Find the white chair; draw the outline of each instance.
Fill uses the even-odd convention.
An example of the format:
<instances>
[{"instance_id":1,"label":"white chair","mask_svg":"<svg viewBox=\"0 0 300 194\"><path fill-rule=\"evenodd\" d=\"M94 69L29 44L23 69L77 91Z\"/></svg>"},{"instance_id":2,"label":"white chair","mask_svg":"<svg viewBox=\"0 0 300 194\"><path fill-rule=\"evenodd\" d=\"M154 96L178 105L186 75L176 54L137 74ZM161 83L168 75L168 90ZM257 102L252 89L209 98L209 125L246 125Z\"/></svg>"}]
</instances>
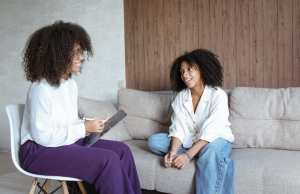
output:
<instances>
[{"instance_id":1,"label":"white chair","mask_svg":"<svg viewBox=\"0 0 300 194\"><path fill-rule=\"evenodd\" d=\"M69 194L69 192L67 186L66 181L76 181L82 194L87 194L87 193L82 183L82 180L74 178L69 177L55 176L50 176L35 174L28 172L25 170L20 166L19 157L20 139L21 141L20 132L23 115L24 109L24 104L13 104L11 105L7 105L6 108L6 112L8 117L10 129L11 153L13 163L16 168L22 173L26 175L34 178L29 194L34 194L37 186L40 189L39 193L42 192L45 194L50 194L54 193L60 189L62 186L63 192L65 194ZM58 181L61 183L58 187L51 191L52 192L46 191L50 188L47 188L47 180L53 180ZM39 182L39 178L40 179L44 180L44 183Z\"/></svg>"}]
</instances>

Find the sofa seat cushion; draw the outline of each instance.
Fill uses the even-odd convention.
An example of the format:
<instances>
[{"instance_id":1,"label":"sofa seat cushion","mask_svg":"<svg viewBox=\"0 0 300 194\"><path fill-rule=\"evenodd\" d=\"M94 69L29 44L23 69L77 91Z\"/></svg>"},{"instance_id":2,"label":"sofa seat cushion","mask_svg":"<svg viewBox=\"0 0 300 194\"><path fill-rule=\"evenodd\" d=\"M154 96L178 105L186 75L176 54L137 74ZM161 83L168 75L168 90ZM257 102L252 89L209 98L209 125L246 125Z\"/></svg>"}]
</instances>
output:
<instances>
[{"instance_id":1,"label":"sofa seat cushion","mask_svg":"<svg viewBox=\"0 0 300 194\"><path fill-rule=\"evenodd\" d=\"M190 193L193 188L193 178L195 170L195 164L193 163L188 164L183 170L179 170L172 168L164 168L162 165L162 156L155 155L148 149L147 145L147 141L143 140L130 140L125 142L130 148L133 154L135 161L142 188L149 190L154 190L167 193Z\"/></svg>"},{"instance_id":2,"label":"sofa seat cushion","mask_svg":"<svg viewBox=\"0 0 300 194\"><path fill-rule=\"evenodd\" d=\"M194 194L195 192L194 175L196 171L196 167L195 162L190 162L190 163L183 168L183 169L179 170L175 168L165 168L165 167L161 165L157 165L156 172L156 178L155 182L156 186L156 190L162 192L166 193L179 194ZM161 156L161 160L163 159Z\"/></svg>"},{"instance_id":3,"label":"sofa seat cushion","mask_svg":"<svg viewBox=\"0 0 300 194\"><path fill-rule=\"evenodd\" d=\"M300 187L300 165L298 164L300 160L300 152L296 151L281 150L269 149L259 149L250 148L246 149L234 149L232 157L235 163L235 189L237 194L284 194L294 194L299 193Z\"/></svg>"},{"instance_id":4,"label":"sofa seat cushion","mask_svg":"<svg viewBox=\"0 0 300 194\"><path fill-rule=\"evenodd\" d=\"M235 175L234 180L235 182L235 194L297 194L300 189L300 165L298 165L298 161L300 161L300 152L296 151L265 149L248 148L246 149L233 149L232 157L235 164ZM187 194L192 194L195 187L194 178L196 167L194 162L187 165L184 169L180 170L169 168L165 168L161 165L162 157L151 153L147 146L147 141L143 140L131 140L126 142L132 150L134 156L137 169L141 183L142 189L155 190L166 193Z\"/></svg>"},{"instance_id":5,"label":"sofa seat cushion","mask_svg":"<svg viewBox=\"0 0 300 194\"><path fill-rule=\"evenodd\" d=\"M130 148L132 152L134 157L137 170L141 185L142 188L145 189L150 190L154 190L155 188L155 183L156 169L159 164L160 166L160 157L159 157L155 155L150 152L147 146L147 141L143 140L130 140L125 142Z\"/></svg>"}]
</instances>

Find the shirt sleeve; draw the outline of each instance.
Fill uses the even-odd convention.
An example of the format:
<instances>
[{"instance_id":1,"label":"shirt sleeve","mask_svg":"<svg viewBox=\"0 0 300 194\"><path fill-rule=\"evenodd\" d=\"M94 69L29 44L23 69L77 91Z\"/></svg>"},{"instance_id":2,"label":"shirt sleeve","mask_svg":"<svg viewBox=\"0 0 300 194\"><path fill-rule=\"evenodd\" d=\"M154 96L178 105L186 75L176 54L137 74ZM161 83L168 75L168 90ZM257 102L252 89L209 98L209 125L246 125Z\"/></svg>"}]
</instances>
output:
<instances>
[{"instance_id":1,"label":"shirt sleeve","mask_svg":"<svg viewBox=\"0 0 300 194\"><path fill-rule=\"evenodd\" d=\"M184 119L185 117L181 114L183 114L181 108L180 108L182 104L182 92L177 94L172 104L172 108L173 112L171 118L171 124L169 128L169 137L175 137L179 139L182 144L184 144L185 134L185 126Z\"/></svg>"},{"instance_id":2,"label":"shirt sleeve","mask_svg":"<svg viewBox=\"0 0 300 194\"><path fill-rule=\"evenodd\" d=\"M169 137L174 137L178 138L181 142L182 144L184 141L184 134L183 125L184 127L182 119L177 115L179 114L174 111L172 114L171 119L171 124L169 128Z\"/></svg>"},{"instance_id":3,"label":"shirt sleeve","mask_svg":"<svg viewBox=\"0 0 300 194\"><path fill-rule=\"evenodd\" d=\"M229 119L228 121L229 113L228 102L228 98L225 92L221 91L223 92L218 93L212 100L211 104L210 113L208 117L204 122L202 126L202 130L196 134L197 139L201 139L206 141L211 142L218 138L220 133L220 130L223 130L225 127L230 126Z\"/></svg>"},{"instance_id":4,"label":"shirt sleeve","mask_svg":"<svg viewBox=\"0 0 300 194\"><path fill-rule=\"evenodd\" d=\"M53 112L52 112L50 95L47 94L48 91L45 89L39 89L32 92L31 98L30 109L30 127L32 137L35 142L41 145L49 147L54 147L71 144L77 140L85 136L85 130L84 121L78 119L78 120L73 123L69 125L63 126L55 126L55 123L52 118Z\"/></svg>"}]
</instances>

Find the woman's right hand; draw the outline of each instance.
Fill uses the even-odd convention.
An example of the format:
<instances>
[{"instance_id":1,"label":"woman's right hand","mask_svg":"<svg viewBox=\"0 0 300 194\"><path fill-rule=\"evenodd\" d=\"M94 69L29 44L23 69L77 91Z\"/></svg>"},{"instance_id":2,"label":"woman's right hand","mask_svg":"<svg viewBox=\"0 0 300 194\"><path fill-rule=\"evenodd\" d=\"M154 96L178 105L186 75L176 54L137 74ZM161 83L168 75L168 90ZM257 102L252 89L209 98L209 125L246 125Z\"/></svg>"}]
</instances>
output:
<instances>
[{"instance_id":1,"label":"woman's right hand","mask_svg":"<svg viewBox=\"0 0 300 194\"><path fill-rule=\"evenodd\" d=\"M173 160L175 157L176 156L176 152L174 151L169 151L164 157L164 166L167 168L171 167L173 162Z\"/></svg>"},{"instance_id":2,"label":"woman's right hand","mask_svg":"<svg viewBox=\"0 0 300 194\"><path fill-rule=\"evenodd\" d=\"M107 119L102 120L104 119L94 118L96 119L90 120L85 120L84 124L85 126L86 132L89 133L98 132L102 132L104 128L104 125L107 120Z\"/></svg>"}]
</instances>

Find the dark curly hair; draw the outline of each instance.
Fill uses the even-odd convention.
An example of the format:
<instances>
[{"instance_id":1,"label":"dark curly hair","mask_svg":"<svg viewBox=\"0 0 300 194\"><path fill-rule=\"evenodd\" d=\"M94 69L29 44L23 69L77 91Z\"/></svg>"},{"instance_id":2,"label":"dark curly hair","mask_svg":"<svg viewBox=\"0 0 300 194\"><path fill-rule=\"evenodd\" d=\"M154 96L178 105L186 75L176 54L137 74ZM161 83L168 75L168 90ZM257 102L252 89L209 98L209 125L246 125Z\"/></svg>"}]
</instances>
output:
<instances>
[{"instance_id":1,"label":"dark curly hair","mask_svg":"<svg viewBox=\"0 0 300 194\"><path fill-rule=\"evenodd\" d=\"M87 54L87 57L92 56L92 47L90 38L86 31L80 26L76 24L68 22L58 21L53 24L43 27L34 32L29 38L24 49L23 64L27 80L32 82L36 81L40 81L42 79L46 79L50 85L55 86L59 86L62 76L66 74L70 67L74 53L72 52L75 44L79 44L83 52ZM69 78L71 75L69 73Z\"/></svg>"},{"instance_id":2,"label":"dark curly hair","mask_svg":"<svg viewBox=\"0 0 300 194\"><path fill-rule=\"evenodd\" d=\"M179 57L173 62L170 73L170 77L172 90L178 92L186 88L187 87L181 78L181 74L180 70L182 62L185 62L191 66L195 66L199 69L202 79L204 85L208 85L212 87L222 86L223 82L223 68L220 62L217 58L217 55L210 51L205 49L197 49L190 52L187 52L183 55Z\"/></svg>"}]
</instances>

